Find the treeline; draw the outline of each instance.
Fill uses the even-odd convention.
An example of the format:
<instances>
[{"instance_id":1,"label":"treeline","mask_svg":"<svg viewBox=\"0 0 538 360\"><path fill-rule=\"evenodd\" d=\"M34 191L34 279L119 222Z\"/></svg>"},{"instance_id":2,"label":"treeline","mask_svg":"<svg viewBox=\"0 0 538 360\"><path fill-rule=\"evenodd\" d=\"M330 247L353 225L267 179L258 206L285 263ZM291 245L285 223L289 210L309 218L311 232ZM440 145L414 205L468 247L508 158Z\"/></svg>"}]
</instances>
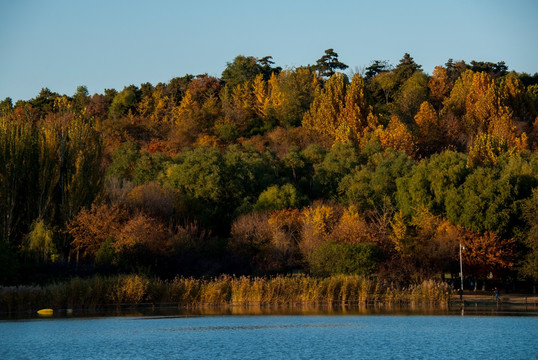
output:
<instances>
[{"instance_id":1,"label":"treeline","mask_svg":"<svg viewBox=\"0 0 538 360\"><path fill-rule=\"evenodd\" d=\"M263 275L301 271L314 275L353 274L376 275L401 283L458 274L458 247L462 243L465 274L475 281L538 280L538 117L538 77L509 71L504 63L449 61L428 76L408 53L394 66L376 59L361 75L337 72L347 68L331 48L314 65L282 70L270 58L237 56L218 78L205 75L177 77L167 83L131 85L118 92L112 89L90 96L82 85L73 96L60 95L44 88L36 98L13 105L9 97L0 103L0 283L7 284L36 281L35 272L50 269L84 269L90 272L140 272L164 277L217 275L224 273Z\"/></svg>"}]
</instances>

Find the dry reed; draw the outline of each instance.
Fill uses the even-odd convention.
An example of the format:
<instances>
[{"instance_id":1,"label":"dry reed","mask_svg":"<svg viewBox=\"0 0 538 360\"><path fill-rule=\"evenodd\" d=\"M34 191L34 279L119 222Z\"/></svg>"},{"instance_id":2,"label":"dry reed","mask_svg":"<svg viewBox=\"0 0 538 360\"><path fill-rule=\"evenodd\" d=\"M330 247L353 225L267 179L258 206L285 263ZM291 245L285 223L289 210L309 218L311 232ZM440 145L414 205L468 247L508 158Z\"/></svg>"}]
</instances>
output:
<instances>
[{"instance_id":1,"label":"dry reed","mask_svg":"<svg viewBox=\"0 0 538 360\"><path fill-rule=\"evenodd\" d=\"M323 278L319 278L307 276L245 277L222 276L217 278L203 279L178 277L172 280L151 279L140 275L119 275L110 277L96 276L87 279L73 278L67 282L50 284L42 287L34 286L0 287L0 312L31 311L41 308L74 309L86 309L93 310L102 306L117 305L158 304L176 304L180 306L221 305L240 305L244 306L267 305L301 305L308 306L324 304L369 304L373 303L394 304L398 303L442 305L448 303L452 291L446 283L430 280L401 289L394 288L377 279L356 275L339 275Z\"/></svg>"}]
</instances>

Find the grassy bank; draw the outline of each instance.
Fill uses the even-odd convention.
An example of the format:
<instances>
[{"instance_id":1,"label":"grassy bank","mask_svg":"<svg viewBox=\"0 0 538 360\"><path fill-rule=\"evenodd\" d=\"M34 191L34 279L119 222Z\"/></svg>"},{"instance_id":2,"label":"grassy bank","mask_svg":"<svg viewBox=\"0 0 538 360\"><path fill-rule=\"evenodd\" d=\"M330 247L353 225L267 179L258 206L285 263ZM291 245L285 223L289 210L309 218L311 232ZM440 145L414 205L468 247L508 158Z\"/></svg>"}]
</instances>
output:
<instances>
[{"instance_id":1,"label":"grassy bank","mask_svg":"<svg viewBox=\"0 0 538 360\"><path fill-rule=\"evenodd\" d=\"M398 303L444 305L448 303L452 292L447 284L431 280L405 288L397 289L381 281L356 275L341 275L324 278L318 278L306 276L280 276L268 278L235 277L225 276L211 279L179 278L169 281L149 278L137 275L119 275L110 277L96 276L88 279L74 278L67 282L50 284L46 286L24 286L0 287L0 311L7 312L36 310L42 308L95 310L101 306L133 304L176 304L180 306L223 305L303 305L376 303L393 304Z\"/></svg>"}]
</instances>

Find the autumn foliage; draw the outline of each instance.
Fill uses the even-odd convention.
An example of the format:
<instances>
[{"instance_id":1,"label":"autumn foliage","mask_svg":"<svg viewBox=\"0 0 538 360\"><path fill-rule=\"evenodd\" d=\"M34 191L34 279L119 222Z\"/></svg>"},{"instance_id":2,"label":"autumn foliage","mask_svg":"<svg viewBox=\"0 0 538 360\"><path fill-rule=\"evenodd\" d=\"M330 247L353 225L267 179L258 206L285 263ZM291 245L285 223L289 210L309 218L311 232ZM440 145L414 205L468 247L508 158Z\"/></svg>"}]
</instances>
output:
<instances>
[{"instance_id":1,"label":"autumn foliage","mask_svg":"<svg viewBox=\"0 0 538 360\"><path fill-rule=\"evenodd\" d=\"M228 65L220 78L206 74L173 78L168 83L132 85L91 95L81 86L73 96L61 95L44 88L35 98L13 104L9 97L0 103L0 250L5 258L15 259L0 265L3 274L14 274L20 263L39 267L53 262L77 269L81 264L92 271L143 272L171 277L178 275L211 276L226 273L261 275L300 272L323 276L345 273L374 274L398 283L418 282L429 278L458 277L458 243L466 247L463 255L467 276L482 281L512 281L537 278L533 215L538 185L538 77L511 71L502 63L450 61L428 74L406 53L396 66L377 59L360 74L347 75L337 71L346 68L332 48L313 65L283 69L274 65L271 57L238 56Z\"/></svg>"}]
</instances>

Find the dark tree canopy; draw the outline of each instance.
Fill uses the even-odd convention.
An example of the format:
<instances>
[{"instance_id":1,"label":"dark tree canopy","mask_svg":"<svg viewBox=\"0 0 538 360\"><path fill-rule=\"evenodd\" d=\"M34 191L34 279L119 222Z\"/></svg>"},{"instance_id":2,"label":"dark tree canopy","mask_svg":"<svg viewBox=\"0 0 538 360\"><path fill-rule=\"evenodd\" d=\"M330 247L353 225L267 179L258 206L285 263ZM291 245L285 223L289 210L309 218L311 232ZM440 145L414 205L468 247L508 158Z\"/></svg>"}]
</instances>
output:
<instances>
[{"instance_id":1,"label":"dark tree canopy","mask_svg":"<svg viewBox=\"0 0 538 360\"><path fill-rule=\"evenodd\" d=\"M266 56L262 58L257 60L260 70L263 75L265 80L269 79L273 73L277 76L282 70L282 68L278 66L274 67L272 66L276 63L272 60L272 56Z\"/></svg>"},{"instance_id":2,"label":"dark tree canopy","mask_svg":"<svg viewBox=\"0 0 538 360\"><path fill-rule=\"evenodd\" d=\"M345 70L349 66L343 63L338 60L338 54L331 48L326 50L325 49L325 53L321 58L317 60L316 65L312 66L314 70L318 71L321 76L329 77L334 74L338 70Z\"/></svg>"},{"instance_id":3,"label":"dark tree canopy","mask_svg":"<svg viewBox=\"0 0 538 360\"><path fill-rule=\"evenodd\" d=\"M411 77L416 71L421 69L423 67L416 63L413 58L406 52L403 57L398 64L394 70L394 73L396 77L397 82L401 84Z\"/></svg>"},{"instance_id":4,"label":"dark tree canopy","mask_svg":"<svg viewBox=\"0 0 538 360\"><path fill-rule=\"evenodd\" d=\"M374 60L365 70L365 78L368 80L380 73L389 71L393 68L392 67L388 61L389 60Z\"/></svg>"},{"instance_id":5,"label":"dark tree canopy","mask_svg":"<svg viewBox=\"0 0 538 360\"><path fill-rule=\"evenodd\" d=\"M488 62L480 61L476 61L472 60L471 63L471 70L475 72L485 72L495 77L503 76L507 74L508 70L508 67L503 60L497 63Z\"/></svg>"},{"instance_id":6,"label":"dark tree canopy","mask_svg":"<svg viewBox=\"0 0 538 360\"><path fill-rule=\"evenodd\" d=\"M232 88L246 81L250 81L254 79L257 75L261 73L260 67L256 58L252 56L237 55L233 62L227 64L227 66L223 72L221 76L222 80L225 82L226 86Z\"/></svg>"}]
</instances>

